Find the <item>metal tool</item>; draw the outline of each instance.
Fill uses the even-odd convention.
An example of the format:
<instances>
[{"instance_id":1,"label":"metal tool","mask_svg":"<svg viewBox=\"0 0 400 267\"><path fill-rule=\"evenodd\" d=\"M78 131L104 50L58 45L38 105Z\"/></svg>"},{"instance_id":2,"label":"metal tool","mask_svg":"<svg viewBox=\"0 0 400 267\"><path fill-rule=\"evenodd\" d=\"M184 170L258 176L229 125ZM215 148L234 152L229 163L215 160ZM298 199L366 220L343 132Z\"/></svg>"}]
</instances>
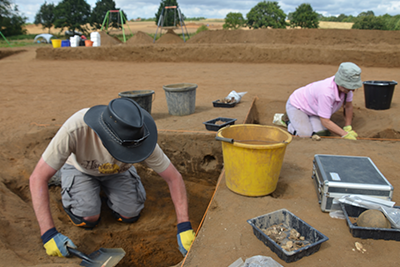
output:
<instances>
[{"instance_id":1,"label":"metal tool","mask_svg":"<svg viewBox=\"0 0 400 267\"><path fill-rule=\"evenodd\" d=\"M87 255L80 251L73 248L68 247L68 251L73 255L82 259L80 266L93 267L111 267L116 266L125 255L125 251L121 248L110 248L112 249L105 248L101 248L94 252L89 255Z\"/></svg>"}]
</instances>

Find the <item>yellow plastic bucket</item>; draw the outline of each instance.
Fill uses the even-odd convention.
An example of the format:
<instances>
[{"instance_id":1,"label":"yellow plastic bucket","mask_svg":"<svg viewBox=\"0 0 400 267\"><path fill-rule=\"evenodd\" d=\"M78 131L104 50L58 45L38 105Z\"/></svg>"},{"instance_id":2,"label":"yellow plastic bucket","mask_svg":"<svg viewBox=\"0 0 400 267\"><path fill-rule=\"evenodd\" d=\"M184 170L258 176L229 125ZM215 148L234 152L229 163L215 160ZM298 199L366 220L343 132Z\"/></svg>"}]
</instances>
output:
<instances>
[{"instance_id":1,"label":"yellow plastic bucket","mask_svg":"<svg viewBox=\"0 0 400 267\"><path fill-rule=\"evenodd\" d=\"M239 194L247 196L262 196L270 194L276 189L285 153L286 147L292 140L292 136L287 132L277 127L271 126L248 124L239 124L222 128L218 131L216 139L222 141L222 145L225 173L226 186L232 191Z\"/></svg>"},{"instance_id":2,"label":"yellow plastic bucket","mask_svg":"<svg viewBox=\"0 0 400 267\"><path fill-rule=\"evenodd\" d=\"M62 40L60 39L53 39L51 41L54 49L55 48L60 48L61 46Z\"/></svg>"}]
</instances>

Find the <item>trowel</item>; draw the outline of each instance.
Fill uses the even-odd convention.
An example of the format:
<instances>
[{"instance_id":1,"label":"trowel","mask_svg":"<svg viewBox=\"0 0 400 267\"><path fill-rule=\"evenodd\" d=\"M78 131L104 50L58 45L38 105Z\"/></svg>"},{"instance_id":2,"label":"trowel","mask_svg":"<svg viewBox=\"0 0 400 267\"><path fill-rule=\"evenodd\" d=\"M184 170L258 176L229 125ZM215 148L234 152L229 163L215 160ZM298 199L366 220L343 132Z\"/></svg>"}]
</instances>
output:
<instances>
[{"instance_id":1,"label":"trowel","mask_svg":"<svg viewBox=\"0 0 400 267\"><path fill-rule=\"evenodd\" d=\"M111 267L116 266L125 255L125 251L121 248L101 248L94 252L89 255L87 255L80 251L72 248L68 247L69 252L73 255L78 257L82 259L80 266L93 267Z\"/></svg>"}]
</instances>

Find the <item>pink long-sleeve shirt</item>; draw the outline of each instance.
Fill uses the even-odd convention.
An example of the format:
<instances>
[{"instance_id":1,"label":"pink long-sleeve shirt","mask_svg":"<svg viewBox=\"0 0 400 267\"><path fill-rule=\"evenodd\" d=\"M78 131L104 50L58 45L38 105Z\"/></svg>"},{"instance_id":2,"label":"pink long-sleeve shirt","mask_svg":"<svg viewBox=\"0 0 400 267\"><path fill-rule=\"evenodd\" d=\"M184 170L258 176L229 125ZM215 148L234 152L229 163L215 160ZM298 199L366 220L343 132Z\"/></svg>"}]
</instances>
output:
<instances>
[{"instance_id":1,"label":"pink long-sleeve shirt","mask_svg":"<svg viewBox=\"0 0 400 267\"><path fill-rule=\"evenodd\" d=\"M311 83L294 91L290 97L290 104L299 109L305 113L310 116L318 116L324 118L330 119L333 114L338 111L343 104L345 96L345 93L338 91L337 85L334 81L334 76L320 81ZM353 93L351 90L347 95L346 102L352 102L353 97Z\"/></svg>"}]
</instances>

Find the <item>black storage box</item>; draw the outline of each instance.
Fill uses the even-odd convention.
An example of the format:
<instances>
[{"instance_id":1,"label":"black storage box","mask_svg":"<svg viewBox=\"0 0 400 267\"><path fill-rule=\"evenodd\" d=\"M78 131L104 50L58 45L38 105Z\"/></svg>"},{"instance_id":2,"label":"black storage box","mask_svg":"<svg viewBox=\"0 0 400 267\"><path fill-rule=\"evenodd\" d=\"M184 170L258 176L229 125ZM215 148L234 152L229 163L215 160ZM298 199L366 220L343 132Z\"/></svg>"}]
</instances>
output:
<instances>
[{"instance_id":1,"label":"black storage box","mask_svg":"<svg viewBox=\"0 0 400 267\"><path fill-rule=\"evenodd\" d=\"M343 203L339 203L343 211L351 234L354 237L365 239L378 239L391 240L400 241L400 229L390 228L392 229L384 228L379 228L363 227L357 226L356 222L352 224L351 218L358 218L360 214L366 210L368 210L364 208L355 206ZM394 208L399 208L398 206Z\"/></svg>"},{"instance_id":2,"label":"black storage box","mask_svg":"<svg viewBox=\"0 0 400 267\"><path fill-rule=\"evenodd\" d=\"M313 163L313 171L312 176L321 208L322 211L327 212L334 210L340 210L340 203L334 203L334 200L346 195L365 195L391 201L393 193L393 187L381 173L369 157L344 156L332 155L321 155L317 154L314 158Z\"/></svg>"},{"instance_id":3,"label":"black storage box","mask_svg":"<svg viewBox=\"0 0 400 267\"><path fill-rule=\"evenodd\" d=\"M233 125L237 119L226 118L222 117L220 117L213 119L202 123L205 124L207 130L213 131L217 131L222 128L228 125ZM215 124L219 121L225 122L221 124Z\"/></svg>"},{"instance_id":4,"label":"black storage box","mask_svg":"<svg viewBox=\"0 0 400 267\"><path fill-rule=\"evenodd\" d=\"M246 221L253 227L253 232L255 236L267 246L283 260L286 262L293 262L310 255L318 251L322 243L328 240L328 237L327 237L305 222L286 209L281 209ZM278 225L281 224L287 229L294 229L300 233L300 235L305 237L305 241L308 241L310 244L294 251L287 251L280 246L266 234L262 231L274 225Z\"/></svg>"},{"instance_id":5,"label":"black storage box","mask_svg":"<svg viewBox=\"0 0 400 267\"><path fill-rule=\"evenodd\" d=\"M219 100L215 100L214 102L213 100L213 106L215 107L230 108L234 107L235 106L237 102L235 101L234 101L230 103L224 103Z\"/></svg>"}]
</instances>

